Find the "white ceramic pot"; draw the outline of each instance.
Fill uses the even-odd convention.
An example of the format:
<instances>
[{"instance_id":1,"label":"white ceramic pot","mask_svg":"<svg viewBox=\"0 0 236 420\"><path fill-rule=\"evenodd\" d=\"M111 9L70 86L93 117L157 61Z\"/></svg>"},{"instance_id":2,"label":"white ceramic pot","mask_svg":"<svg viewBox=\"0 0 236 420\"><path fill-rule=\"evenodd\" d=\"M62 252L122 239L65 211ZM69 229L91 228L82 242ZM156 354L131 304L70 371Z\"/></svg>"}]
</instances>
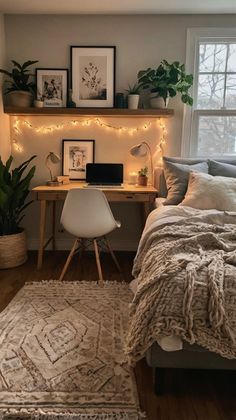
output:
<instances>
[{"instance_id":1,"label":"white ceramic pot","mask_svg":"<svg viewBox=\"0 0 236 420\"><path fill-rule=\"evenodd\" d=\"M29 107L32 105L33 99L33 95L31 92L23 91L18 90L20 91L15 91L9 92L6 96L8 105L18 107Z\"/></svg>"},{"instance_id":2,"label":"white ceramic pot","mask_svg":"<svg viewBox=\"0 0 236 420\"><path fill-rule=\"evenodd\" d=\"M44 106L44 102L40 100L34 100L34 107L39 108L45 107Z\"/></svg>"},{"instance_id":3,"label":"white ceramic pot","mask_svg":"<svg viewBox=\"0 0 236 420\"><path fill-rule=\"evenodd\" d=\"M132 94L128 95L128 109L138 109L140 95L138 94Z\"/></svg>"},{"instance_id":4,"label":"white ceramic pot","mask_svg":"<svg viewBox=\"0 0 236 420\"><path fill-rule=\"evenodd\" d=\"M158 94L154 93L151 93L150 96L150 107L152 108L156 108L163 109L168 107L169 99L169 97L167 97L166 101L166 105L163 98L161 97L155 96Z\"/></svg>"}]
</instances>

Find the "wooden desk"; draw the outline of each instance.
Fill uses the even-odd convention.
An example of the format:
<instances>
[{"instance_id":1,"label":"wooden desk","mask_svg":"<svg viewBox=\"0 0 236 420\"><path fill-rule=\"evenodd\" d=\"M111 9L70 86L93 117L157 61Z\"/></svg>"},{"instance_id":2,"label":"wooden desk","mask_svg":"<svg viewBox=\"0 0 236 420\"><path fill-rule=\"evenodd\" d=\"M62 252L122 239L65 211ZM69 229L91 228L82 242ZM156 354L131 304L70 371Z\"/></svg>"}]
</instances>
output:
<instances>
[{"instance_id":1,"label":"wooden desk","mask_svg":"<svg viewBox=\"0 0 236 420\"><path fill-rule=\"evenodd\" d=\"M84 182L71 182L71 184L54 187L48 186L39 186L32 189L36 200L40 202L39 238L38 259L37 268L41 270L43 259L43 251L51 241L52 243L52 248L54 251L56 246L55 239L55 219L56 201L64 201L69 190L75 188L83 188L85 184ZM118 188L112 189L106 188L102 189L106 196L109 202L138 202L142 205L144 221L146 220L148 214L153 208L155 198L156 198L157 191L153 186L141 187L132 185L124 184L123 188ZM45 234L46 214L47 206L51 203L52 207L52 235L45 243Z\"/></svg>"}]
</instances>

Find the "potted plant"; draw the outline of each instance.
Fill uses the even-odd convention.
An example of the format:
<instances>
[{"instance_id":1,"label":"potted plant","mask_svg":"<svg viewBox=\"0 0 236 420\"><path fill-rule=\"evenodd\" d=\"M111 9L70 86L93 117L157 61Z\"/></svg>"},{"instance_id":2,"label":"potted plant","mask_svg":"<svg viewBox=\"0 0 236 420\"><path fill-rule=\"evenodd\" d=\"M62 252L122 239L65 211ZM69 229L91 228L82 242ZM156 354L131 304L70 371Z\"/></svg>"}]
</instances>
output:
<instances>
[{"instance_id":1,"label":"potted plant","mask_svg":"<svg viewBox=\"0 0 236 420\"><path fill-rule=\"evenodd\" d=\"M143 186L147 186L148 176L147 178L148 169L146 165L145 167L140 169L138 172L138 185Z\"/></svg>"},{"instance_id":2,"label":"potted plant","mask_svg":"<svg viewBox=\"0 0 236 420\"><path fill-rule=\"evenodd\" d=\"M177 60L172 63L168 63L166 60L162 60L162 61L157 69L153 69L149 68L147 70L143 70L139 71L138 76L139 85L144 89L150 89L151 94L150 97L150 103L151 107L156 108L162 108L167 106L169 98L176 96L178 92L181 96L182 102L188 105L193 105L193 99L189 94L189 90L193 83L193 74L186 74L184 64L180 64Z\"/></svg>"},{"instance_id":3,"label":"potted plant","mask_svg":"<svg viewBox=\"0 0 236 420\"><path fill-rule=\"evenodd\" d=\"M32 167L24 177L24 174L29 164L36 156L33 156L18 167L10 171L10 169L13 159L11 155L4 166L0 157L0 269L14 267L18 266L24 263L27 259L26 238L25 231L19 226L24 216L22 213L29 205L32 201L25 203L27 197L29 193L29 188L30 182L35 172L35 166Z\"/></svg>"},{"instance_id":4,"label":"potted plant","mask_svg":"<svg viewBox=\"0 0 236 420\"><path fill-rule=\"evenodd\" d=\"M139 94L140 87L139 86L136 82L134 85L128 85L128 89L126 89L126 91L128 94L128 109L136 109L138 108L139 100L140 95Z\"/></svg>"},{"instance_id":5,"label":"potted plant","mask_svg":"<svg viewBox=\"0 0 236 420\"><path fill-rule=\"evenodd\" d=\"M0 73L4 73L10 79L5 82L10 84L6 89L5 93L7 101L9 105L14 106L27 107L32 105L33 100L36 86L34 82L29 80L33 75L29 73L29 67L39 61L27 61L21 65L14 60L10 60L13 64L13 68L11 72L6 70L0 69Z\"/></svg>"}]
</instances>

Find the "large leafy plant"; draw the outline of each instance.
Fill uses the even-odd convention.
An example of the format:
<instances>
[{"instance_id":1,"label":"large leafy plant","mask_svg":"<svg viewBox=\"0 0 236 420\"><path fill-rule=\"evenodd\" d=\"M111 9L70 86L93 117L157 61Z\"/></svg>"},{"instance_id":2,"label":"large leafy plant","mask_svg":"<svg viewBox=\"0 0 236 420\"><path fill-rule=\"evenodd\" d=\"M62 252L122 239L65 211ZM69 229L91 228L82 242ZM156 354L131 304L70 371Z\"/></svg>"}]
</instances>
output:
<instances>
[{"instance_id":1,"label":"large leafy plant","mask_svg":"<svg viewBox=\"0 0 236 420\"><path fill-rule=\"evenodd\" d=\"M35 172L36 167L34 166L30 169L26 175L24 176L26 170L29 164L36 156L34 154L31 158L24 162L18 167L11 170L10 169L13 159L11 155L4 166L0 157L0 235L9 235L18 233L22 230L19 225L24 216L23 211L30 205L32 201L25 203L27 197L29 193L29 188L30 182Z\"/></svg>"},{"instance_id":2,"label":"large leafy plant","mask_svg":"<svg viewBox=\"0 0 236 420\"><path fill-rule=\"evenodd\" d=\"M143 70L139 71L138 76L138 81L140 85L143 89L149 89L153 92L155 92L157 97L162 97L165 103L168 97L173 97L180 93L182 102L188 105L193 105L193 99L189 94L189 90L193 83L193 74L186 74L184 64L180 64L177 60L172 63L169 63L165 60L163 60L157 69L153 69L149 68L147 70Z\"/></svg>"},{"instance_id":3,"label":"large leafy plant","mask_svg":"<svg viewBox=\"0 0 236 420\"><path fill-rule=\"evenodd\" d=\"M12 72L10 72L6 70L0 69L0 73L3 73L10 79L5 82L9 83L9 87L6 88L6 93L12 92L17 90L26 91L33 93L35 92L36 86L35 82L29 80L32 76L33 75L29 73L29 67L34 64L38 62L37 60L35 61L27 61L21 65L17 62L15 60L11 60L12 64L13 62L13 67Z\"/></svg>"}]
</instances>

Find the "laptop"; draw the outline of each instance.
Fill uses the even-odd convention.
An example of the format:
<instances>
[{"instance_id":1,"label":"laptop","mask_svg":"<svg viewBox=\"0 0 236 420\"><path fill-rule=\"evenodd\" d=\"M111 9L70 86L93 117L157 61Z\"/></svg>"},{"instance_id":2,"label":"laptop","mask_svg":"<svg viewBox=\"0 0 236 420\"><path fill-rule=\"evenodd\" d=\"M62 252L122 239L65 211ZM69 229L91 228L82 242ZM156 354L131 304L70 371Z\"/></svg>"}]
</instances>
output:
<instances>
[{"instance_id":1,"label":"laptop","mask_svg":"<svg viewBox=\"0 0 236 420\"><path fill-rule=\"evenodd\" d=\"M111 163L88 163L86 166L86 180L87 184L86 187L101 187L114 188L119 187L117 188L122 188L123 178L123 164Z\"/></svg>"}]
</instances>

